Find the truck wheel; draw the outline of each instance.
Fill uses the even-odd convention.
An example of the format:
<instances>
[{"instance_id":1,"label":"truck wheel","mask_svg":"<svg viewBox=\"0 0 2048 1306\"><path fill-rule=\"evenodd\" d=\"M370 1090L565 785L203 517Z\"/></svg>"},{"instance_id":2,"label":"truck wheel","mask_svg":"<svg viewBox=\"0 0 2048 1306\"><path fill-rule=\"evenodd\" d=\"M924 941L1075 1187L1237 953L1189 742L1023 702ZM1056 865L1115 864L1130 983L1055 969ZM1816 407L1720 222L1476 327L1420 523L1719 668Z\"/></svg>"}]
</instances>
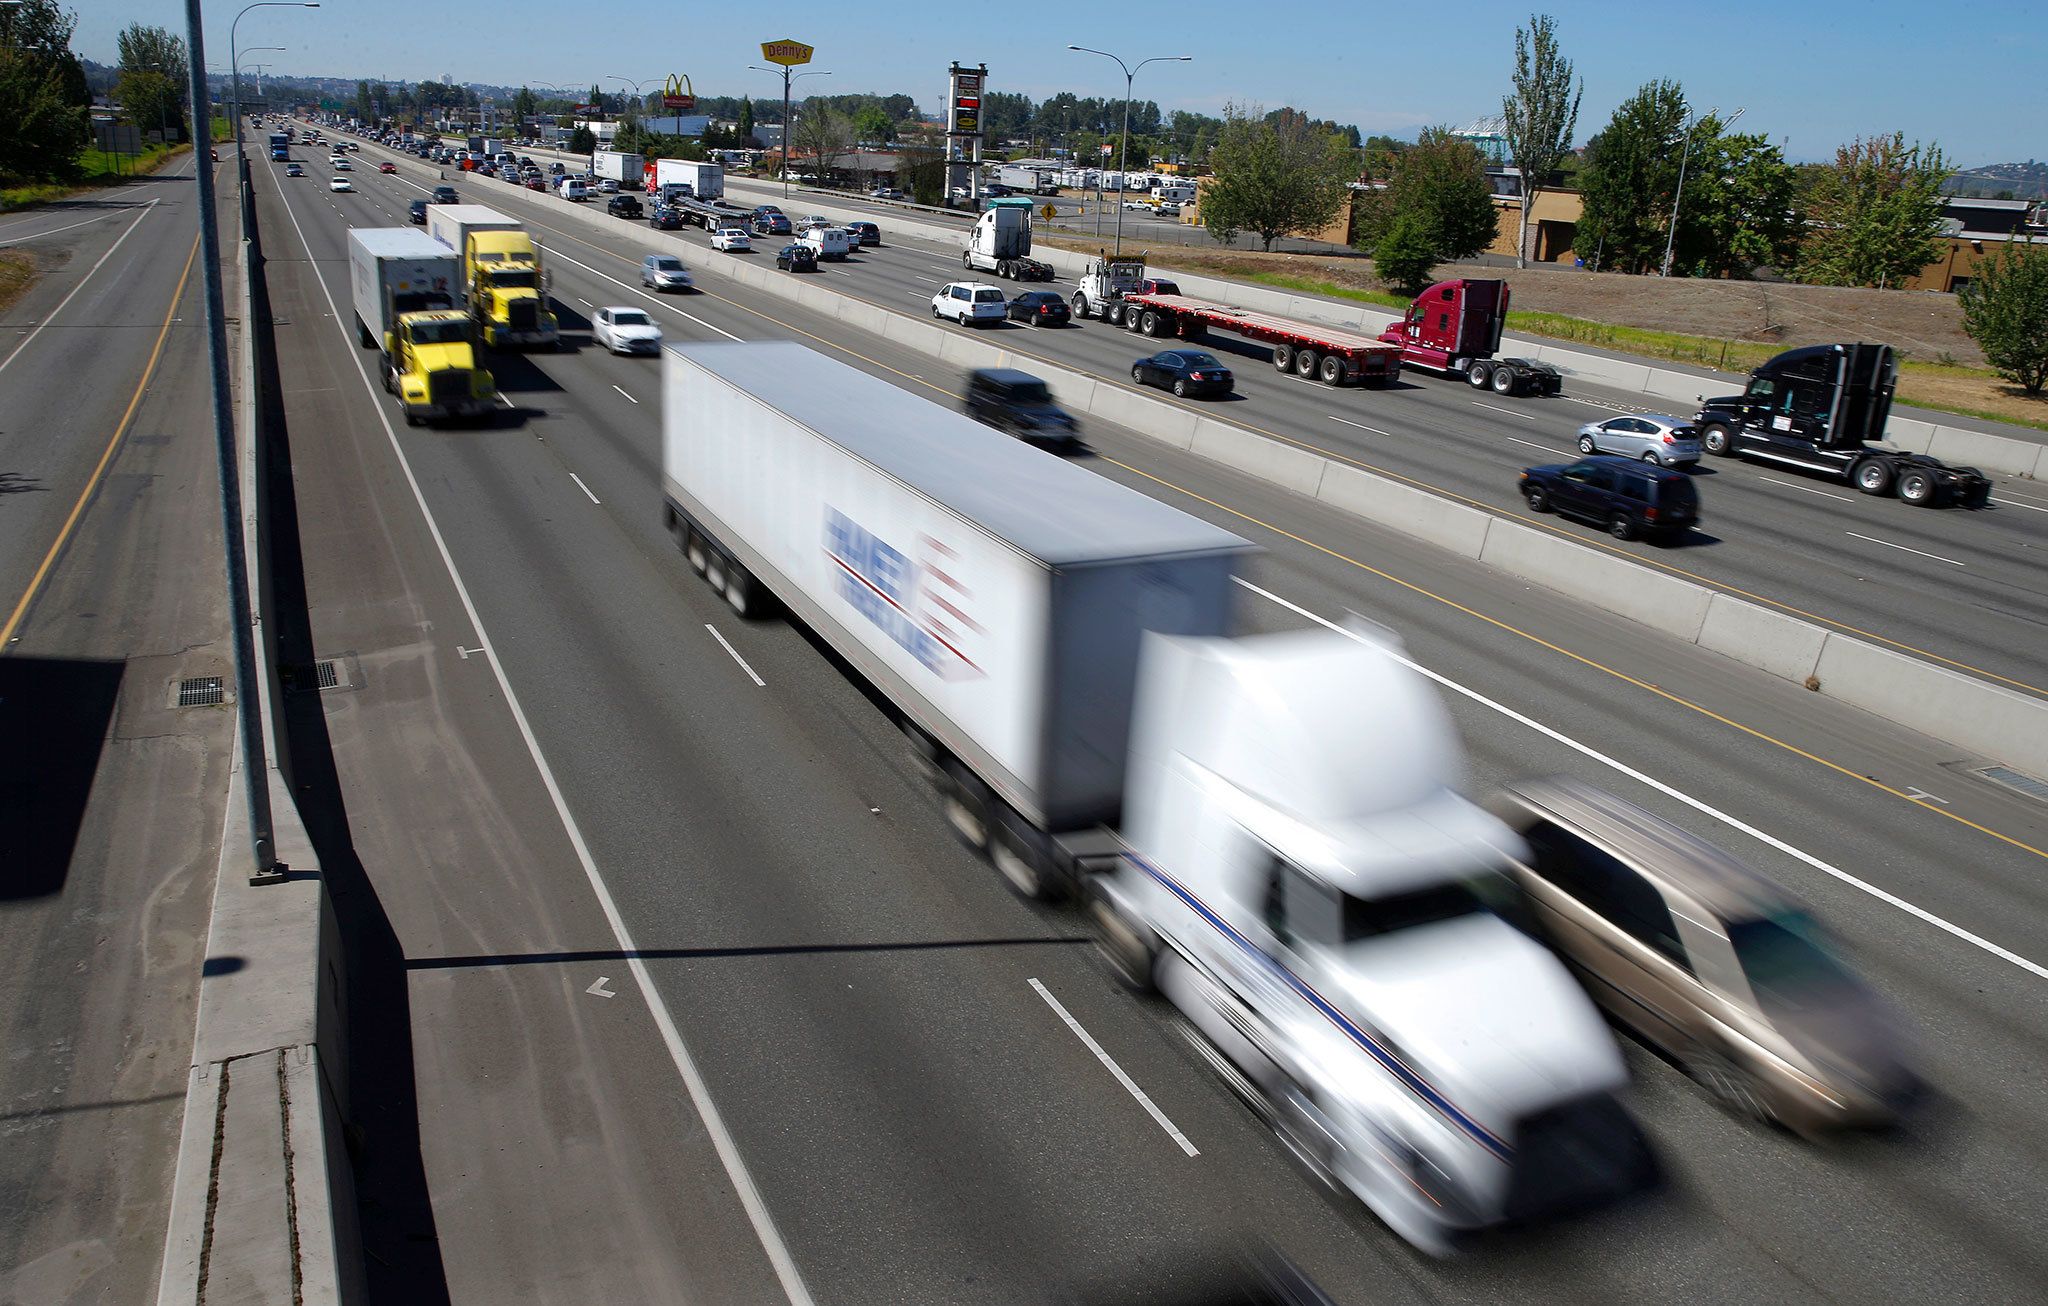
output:
<instances>
[{"instance_id":1,"label":"truck wheel","mask_svg":"<svg viewBox=\"0 0 2048 1306\"><path fill-rule=\"evenodd\" d=\"M1733 452L1731 432L1727 426L1719 423L1710 423L1701 428L1701 438L1704 450L1713 456L1722 457L1728 456Z\"/></svg>"},{"instance_id":2,"label":"truck wheel","mask_svg":"<svg viewBox=\"0 0 2048 1306\"><path fill-rule=\"evenodd\" d=\"M963 843L976 853L987 854L990 839L989 818L989 800L986 790L976 778L956 764L947 764L944 809L947 820Z\"/></svg>"},{"instance_id":3,"label":"truck wheel","mask_svg":"<svg viewBox=\"0 0 2048 1306\"><path fill-rule=\"evenodd\" d=\"M1142 936L1106 899L1097 896L1089 903L1089 915L1095 929L1097 947L1121 984L1132 991L1141 993L1153 991L1155 955Z\"/></svg>"},{"instance_id":4,"label":"truck wheel","mask_svg":"<svg viewBox=\"0 0 2048 1306\"><path fill-rule=\"evenodd\" d=\"M1466 379L1471 386L1476 389L1484 389L1490 384L1491 376L1491 369L1482 362L1474 362L1468 366L1466 373Z\"/></svg>"},{"instance_id":5,"label":"truck wheel","mask_svg":"<svg viewBox=\"0 0 2048 1306\"><path fill-rule=\"evenodd\" d=\"M1157 337L1163 334L1159 329L1161 321L1160 316L1156 310L1146 309L1138 321L1141 334Z\"/></svg>"},{"instance_id":6,"label":"truck wheel","mask_svg":"<svg viewBox=\"0 0 2048 1306\"><path fill-rule=\"evenodd\" d=\"M1076 292L1070 303L1073 318L1078 321L1086 319L1089 315L1089 302L1084 293Z\"/></svg>"},{"instance_id":7,"label":"truck wheel","mask_svg":"<svg viewBox=\"0 0 2048 1306\"><path fill-rule=\"evenodd\" d=\"M701 577L705 574L708 563L708 549L703 536L693 527L688 527L683 551L692 570Z\"/></svg>"},{"instance_id":8,"label":"truck wheel","mask_svg":"<svg viewBox=\"0 0 2048 1306\"><path fill-rule=\"evenodd\" d=\"M1103 319L1111 324L1119 326L1123 324L1125 313L1125 306L1118 302L1113 301L1103 309Z\"/></svg>"},{"instance_id":9,"label":"truck wheel","mask_svg":"<svg viewBox=\"0 0 2048 1306\"><path fill-rule=\"evenodd\" d=\"M1860 491L1869 495L1884 495L1892 488L1892 471L1886 463L1879 459L1866 459L1856 464L1852 471L1852 479Z\"/></svg>"},{"instance_id":10,"label":"truck wheel","mask_svg":"<svg viewBox=\"0 0 2048 1306\"><path fill-rule=\"evenodd\" d=\"M1935 479L1930 472L1920 468L1911 468L1898 477L1898 497L1904 502L1913 506L1930 507L1936 502L1938 489Z\"/></svg>"},{"instance_id":11,"label":"truck wheel","mask_svg":"<svg viewBox=\"0 0 2048 1306\"><path fill-rule=\"evenodd\" d=\"M971 259L971 252L963 252L962 259L963 270L972 271L973 267Z\"/></svg>"},{"instance_id":12,"label":"truck wheel","mask_svg":"<svg viewBox=\"0 0 2048 1306\"><path fill-rule=\"evenodd\" d=\"M1144 334L1144 317L1137 309L1130 309L1125 312L1124 324L1127 330L1134 334Z\"/></svg>"},{"instance_id":13,"label":"truck wheel","mask_svg":"<svg viewBox=\"0 0 2048 1306\"><path fill-rule=\"evenodd\" d=\"M1491 381L1491 387L1496 394L1509 395L1516 392L1517 384L1514 372L1510 368L1503 367L1494 369Z\"/></svg>"},{"instance_id":14,"label":"truck wheel","mask_svg":"<svg viewBox=\"0 0 2048 1306\"><path fill-rule=\"evenodd\" d=\"M762 605L759 601L761 590L743 566L736 561L728 561L723 592L728 605L739 619L746 620Z\"/></svg>"},{"instance_id":15,"label":"truck wheel","mask_svg":"<svg viewBox=\"0 0 2048 1306\"><path fill-rule=\"evenodd\" d=\"M1291 346L1284 344L1274 346L1272 354L1272 362L1277 371L1284 373L1291 371L1293 366L1293 350Z\"/></svg>"},{"instance_id":16,"label":"truck wheel","mask_svg":"<svg viewBox=\"0 0 2048 1306\"><path fill-rule=\"evenodd\" d=\"M1016 828L1012 821L999 814L994 821L988 848L991 862L1017 896L1033 901L1053 902L1062 896L1062 883L1052 871L1047 858L1032 836Z\"/></svg>"},{"instance_id":17,"label":"truck wheel","mask_svg":"<svg viewBox=\"0 0 2048 1306\"><path fill-rule=\"evenodd\" d=\"M1312 349L1300 349L1296 351L1294 371L1301 378L1311 378L1315 375L1320 358Z\"/></svg>"},{"instance_id":18,"label":"truck wheel","mask_svg":"<svg viewBox=\"0 0 2048 1306\"><path fill-rule=\"evenodd\" d=\"M721 553L714 548L707 551L706 567L702 574L715 593L723 593L726 580L727 561Z\"/></svg>"},{"instance_id":19,"label":"truck wheel","mask_svg":"<svg viewBox=\"0 0 2048 1306\"><path fill-rule=\"evenodd\" d=\"M1345 375L1344 360L1333 355L1325 355L1319 363L1317 373L1320 380L1326 385L1337 386L1343 382Z\"/></svg>"}]
</instances>

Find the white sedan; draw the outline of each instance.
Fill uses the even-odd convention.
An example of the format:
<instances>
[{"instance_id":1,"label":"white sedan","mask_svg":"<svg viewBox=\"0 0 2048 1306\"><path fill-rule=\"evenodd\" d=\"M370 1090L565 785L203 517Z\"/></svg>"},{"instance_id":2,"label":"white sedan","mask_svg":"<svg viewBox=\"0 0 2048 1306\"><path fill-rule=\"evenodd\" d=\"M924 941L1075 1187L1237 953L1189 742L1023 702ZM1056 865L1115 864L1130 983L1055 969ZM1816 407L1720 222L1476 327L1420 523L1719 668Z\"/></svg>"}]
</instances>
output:
<instances>
[{"instance_id":1,"label":"white sedan","mask_svg":"<svg viewBox=\"0 0 2048 1306\"><path fill-rule=\"evenodd\" d=\"M353 192L353 186L349 177L337 174L330 179L329 187L331 192Z\"/></svg>"},{"instance_id":2,"label":"white sedan","mask_svg":"<svg viewBox=\"0 0 2048 1306\"><path fill-rule=\"evenodd\" d=\"M711 241L712 249L730 252L747 252L751 250L750 239L746 232L738 228L722 228L714 232Z\"/></svg>"},{"instance_id":3,"label":"white sedan","mask_svg":"<svg viewBox=\"0 0 2048 1306\"><path fill-rule=\"evenodd\" d=\"M662 343L662 332L645 311L631 307L603 307L592 313L592 342L605 346L613 354L659 354Z\"/></svg>"},{"instance_id":4,"label":"white sedan","mask_svg":"<svg viewBox=\"0 0 2048 1306\"><path fill-rule=\"evenodd\" d=\"M336 156L330 159L330 167L336 171L352 171L352 163L344 157Z\"/></svg>"}]
</instances>

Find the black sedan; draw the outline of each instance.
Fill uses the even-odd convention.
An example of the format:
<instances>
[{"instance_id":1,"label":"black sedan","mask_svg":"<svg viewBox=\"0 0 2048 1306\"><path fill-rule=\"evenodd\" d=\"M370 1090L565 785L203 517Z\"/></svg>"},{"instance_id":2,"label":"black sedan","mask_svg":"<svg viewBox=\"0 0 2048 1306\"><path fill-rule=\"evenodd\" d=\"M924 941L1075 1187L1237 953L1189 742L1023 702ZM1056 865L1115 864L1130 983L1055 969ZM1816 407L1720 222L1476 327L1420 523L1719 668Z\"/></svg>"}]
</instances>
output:
<instances>
[{"instance_id":1,"label":"black sedan","mask_svg":"<svg viewBox=\"0 0 2048 1306\"><path fill-rule=\"evenodd\" d=\"M1018 294L1007 303L1006 312L1008 319L1034 326L1065 325L1070 322L1070 311L1064 299L1057 292L1027 291Z\"/></svg>"},{"instance_id":2,"label":"black sedan","mask_svg":"<svg viewBox=\"0 0 2048 1306\"><path fill-rule=\"evenodd\" d=\"M683 215L680 210L673 207L657 205L648 213L648 223L654 228L660 230L681 230L686 224Z\"/></svg>"},{"instance_id":3,"label":"black sedan","mask_svg":"<svg viewBox=\"0 0 2048 1306\"><path fill-rule=\"evenodd\" d=\"M810 245L799 243L792 243L781 248L777 253L776 262L777 267L796 272L800 271L813 272L817 271L817 259L816 250Z\"/></svg>"},{"instance_id":4,"label":"black sedan","mask_svg":"<svg viewBox=\"0 0 2048 1306\"><path fill-rule=\"evenodd\" d=\"M408 215L410 223L418 225L425 225L427 218L427 210L429 201L422 199L415 199L410 202Z\"/></svg>"},{"instance_id":5,"label":"black sedan","mask_svg":"<svg viewBox=\"0 0 2048 1306\"><path fill-rule=\"evenodd\" d=\"M1131 371L1132 379L1140 384L1156 385L1170 390L1178 396L1231 393L1234 388L1233 374L1212 354L1197 350L1182 349L1165 351L1133 363Z\"/></svg>"},{"instance_id":6,"label":"black sedan","mask_svg":"<svg viewBox=\"0 0 2048 1306\"><path fill-rule=\"evenodd\" d=\"M636 197L625 194L618 194L608 201L606 207L609 214L616 217L631 219L638 219L643 216L642 206Z\"/></svg>"}]
</instances>

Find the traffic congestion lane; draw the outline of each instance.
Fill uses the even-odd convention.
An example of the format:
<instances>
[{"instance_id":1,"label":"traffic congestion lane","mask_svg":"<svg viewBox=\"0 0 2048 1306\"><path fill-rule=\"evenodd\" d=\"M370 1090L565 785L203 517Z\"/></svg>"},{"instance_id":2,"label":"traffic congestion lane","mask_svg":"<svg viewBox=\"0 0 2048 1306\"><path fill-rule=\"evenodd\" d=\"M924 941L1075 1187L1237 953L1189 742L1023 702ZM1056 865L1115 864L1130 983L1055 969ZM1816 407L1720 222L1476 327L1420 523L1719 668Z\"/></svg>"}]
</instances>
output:
<instances>
[{"instance_id":1,"label":"traffic congestion lane","mask_svg":"<svg viewBox=\"0 0 2048 1306\"><path fill-rule=\"evenodd\" d=\"M1752 858L1827 902L1830 921L1838 911L1848 920L1845 928L1859 957L1919 957L1926 952L1925 940L1904 927L1924 928L1924 924L1888 906L1872 907L1872 900L1854 888L1838 889L1838 883L1769 844L1743 848ZM1728 773L1708 772L1701 761L1688 758L1674 778L1680 791L1738 795L1753 812L1772 812L1787 806L1786 792L1797 792L1802 780L1798 774L1780 775L1768 767L1758 769L1754 759L1739 756L1726 763ZM1866 845L1847 840L1824 849L1844 863L1859 867L1884 860L1909 864L1918 859L1936 867L1956 855L1953 843L1924 829L1902 835L1877 814L1872 838ZM1890 988L1902 977L1910 981L1905 987L1916 995L1912 1005L1939 1028L1951 1028L1959 1018L1966 1025L1983 1013L1971 1014L1964 985L1944 984L1947 963L1928 972L1888 970L1878 976ZM1810 812L1799 812L1792 824L1833 832L1843 826L1842 811L1851 811L1857 824L1871 824L1873 813L1836 793L1814 793ZM1596 709L1598 696L1587 693L1580 677L1555 673L1556 693L1563 696L1547 719L1570 720ZM1888 1215L1907 1225L1916 1215L1903 1200L1921 1180L1908 1165L1892 1176L1893 1191L1887 1195ZM1512 763L1497 763L1501 777L1563 768L1574 759L1554 755L1524 756L1511 751ZM1783 1186L1788 1201L1794 1193L1810 1191L1815 1181L1797 1162L1788 1166L1763 1166L1772 1184ZM1683 720L1635 725L1635 729L1610 732L1618 738L1647 734L1663 746L1684 739L1688 733ZM1756 1159L1742 1153L1717 1177L1732 1197L1757 1174ZM1954 1046L1945 1043L1936 1062L1944 1067L1968 1066L1981 1057L1983 1050L1967 1037ZM1475 657L1465 683L1493 683L1507 658L1495 649ZM733 637L751 666L768 669L763 677L774 683L773 660L761 652L755 630ZM2018 1065L1992 1066L1985 1082L1967 1084L1962 1091L1969 1097L1987 1088L1994 1096L2016 1077ZM1783 1213L1773 1210L1760 1214L1753 1229L1788 1247L1798 1239L1785 1235ZM1962 968L1970 977L1995 983L2011 980L1983 955L1974 955ZM642 465L655 459L650 425L637 424L609 438L617 444L631 444L635 429L646 444ZM1670 804L1672 815L1684 823L1697 824L1700 814L1664 794L1645 799L1651 805ZM2004 1117L2008 1111L2028 1109L2030 1102L2022 1099L1982 1102L1986 1116ZM1728 692L1732 701L1751 689L1751 674L1732 668ZM2008 1144L1994 1132L1975 1139L1974 1151L1996 1155ZM2002 1188L2017 1183L2021 1191L2028 1191L2024 1175L2014 1176L1995 1164L1981 1173L1996 1174ZM1333 612L1348 606L1364 606L1358 593L1339 588L1332 595ZM1483 721L1471 725L1467 735L1485 739L1481 752L1493 744L1496 732ZM1688 1093L1663 1066L1663 1078L1655 1081L1661 1092ZM2024 901L2025 865L2011 877L2018 901ZM1817 1255L1820 1260L1855 1255L1838 1247ZM1976 1029L1973 1033L1986 1036L1987 1046L2005 1031ZM1995 903L1986 915L1993 918L2007 911L2011 903ZM1613 773L1602 766L1592 774L1614 785ZM1858 1173L1845 1183L1874 1182L1871 1174ZM1808 1228L1800 1237L1822 1237L1827 1230ZM1745 837L1722 834L1723 841L1742 845ZM1260 487L1240 484L1234 493L1256 492ZM629 473L617 492L631 495ZM1898 848L1913 845L1913 856L1899 857ZM1332 520L1326 528L1334 533L1342 531L1343 524ZM1896 1276L1901 1267L1888 1264L1883 1273ZM1859 908L1870 916L1870 923L1858 923ZM1772 703L1769 715L1791 708ZM1278 592L1285 592L1286 584L1267 581ZM1209 497L1230 496L1231 491L1217 490ZM1145 442L1133 439L1132 448L1145 448ZM1877 729L1872 735L1881 740L1888 733ZM1367 609L1377 613L1385 599ZM1267 489L1278 503L1286 498ZM1646 1069L1656 1071L1662 1063L1650 1063ZM1930 769L1933 764L1924 758L1919 764ZM1745 788L1743 776L1755 777ZM2036 1047L2037 1039L2020 1046ZM1182 474L1200 467L1192 463ZM658 532L650 532L658 548ZM904 364L917 365L912 359L903 358Z\"/></svg>"}]
</instances>

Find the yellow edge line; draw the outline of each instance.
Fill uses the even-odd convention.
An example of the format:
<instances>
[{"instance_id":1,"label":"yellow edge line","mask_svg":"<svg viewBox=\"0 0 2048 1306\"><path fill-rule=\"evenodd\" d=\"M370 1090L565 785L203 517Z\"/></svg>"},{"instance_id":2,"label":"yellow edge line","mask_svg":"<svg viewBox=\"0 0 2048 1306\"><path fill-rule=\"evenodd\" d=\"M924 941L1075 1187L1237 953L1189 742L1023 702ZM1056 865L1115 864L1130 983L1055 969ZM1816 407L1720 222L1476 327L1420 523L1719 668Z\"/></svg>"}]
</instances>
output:
<instances>
[{"instance_id":1,"label":"yellow edge line","mask_svg":"<svg viewBox=\"0 0 2048 1306\"><path fill-rule=\"evenodd\" d=\"M1106 462L1392 583L1595 670L1599 671L1760 741L1776 747L1927 811L1939 815L2038 857L2048 859L2048 852L2003 834L1724 715L1660 687L1349 556L1119 460L1098 454Z\"/></svg>"},{"instance_id":2,"label":"yellow edge line","mask_svg":"<svg viewBox=\"0 0 2048 1306\"><path fill-rule=\"evenodd\" d=\"M148 361L124 413L86 484L4 627L0 627L0 654L9 650L17 630L98 487L101 479L118 450L156 368L199 248L199 236L195 239Z\"/></svg>"},{"instance_id":3,"label":"yellow edge line","mask_svg":"<svg viewBox=\"0 0 2048 1306\"><path fill-rule=\"evenodd\" d=\"M1643 689L1670 702L1927 811L1977 831L2020 850L2048 860L2048 852L2001 833L1733 719L1673 693L1323 545L1134 466L1098 453L1098 457L1127 471L1397 585L1586 666ZM949 395L946 388L910 374L721 295L699 291L710 297L897 375ZM578 239L581 244L614 258L611 252Z\"/></svg>"}]
</instances>

